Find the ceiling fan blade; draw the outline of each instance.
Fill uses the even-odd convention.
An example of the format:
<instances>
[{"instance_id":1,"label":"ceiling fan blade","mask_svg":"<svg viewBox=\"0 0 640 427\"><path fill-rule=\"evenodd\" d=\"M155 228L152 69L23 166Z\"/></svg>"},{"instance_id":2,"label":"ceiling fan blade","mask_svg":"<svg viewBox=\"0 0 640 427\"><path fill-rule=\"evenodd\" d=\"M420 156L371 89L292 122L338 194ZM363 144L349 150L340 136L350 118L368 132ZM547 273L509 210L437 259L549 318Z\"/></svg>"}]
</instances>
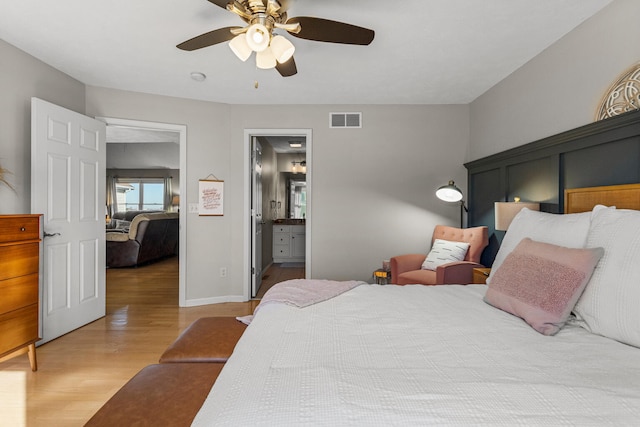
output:
<instances>
[{"instance_id":1,"label":"ceiling fan blade","mask_svg":"<svg viewBox=\"0 0 640 427\"><path fill-rule=\"evenodd\" d=\"M200 35L181 43L177 45L178 48L187 51L191 51L228 41L235 37L231 30L241 29L243 27L225 27L223 28L217 29Z\"/></svg>"},{"instance_id":2,"label":"ceiling fan blade","mask_svg":"<svg viewBox=\"0 0 640 427\"><path fill-rule=\"evenodd\" d=\"M227 4L231 2L228 0L207 0L211 3L220 7L224 9L227 9Z\"/></svg>"},{"instance_id":3,"label":"ceiling fan blade","mask_svg":"<svg viewBox=\"0 0 640 427\"><path fill-rule=\"evenodd\" d=\"M357 26L336 21L312 17L294 17L287 20L287 24L299 23L301 27L300 33L290 33L296 37L304 39L326 42L360 45L367 45L371 43L374 38L375 32L372 30Z\"/></svg>"},{"instance_id":4,"label":"ceiling fan blade","mask_svg":"<svg viewBox=\"0 0 640 427\"><path fill-rule=\"evenodd\" d=\"M292 56L289 60L281 64L277 62L276 68L279 73L284 77L287 77L295 75L297 73L297 69L294 58Z\"/></svg>"}]
</instances>

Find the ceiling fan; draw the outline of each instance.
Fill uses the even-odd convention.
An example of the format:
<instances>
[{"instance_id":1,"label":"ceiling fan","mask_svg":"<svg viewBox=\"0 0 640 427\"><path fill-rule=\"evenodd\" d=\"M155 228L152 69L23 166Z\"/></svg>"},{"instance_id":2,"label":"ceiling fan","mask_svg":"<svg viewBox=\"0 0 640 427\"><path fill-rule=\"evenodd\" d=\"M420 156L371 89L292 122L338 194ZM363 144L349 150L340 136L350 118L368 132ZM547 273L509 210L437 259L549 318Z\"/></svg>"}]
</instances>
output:
<instances>
[{"instance_id":1,"label":"ceiling fan","mask_svg":"<svg viewBox=\"0 0 640 427\"><path fill-rule=\"evenodd\" d=\"M266 69L275 68L284 77L292 76L298 72L293 56L295 46L282 35L274 34L274 29L283 30L298 38L326 42L359 45L367 45L371 43L375 34L373 30L341 22L312 17L287 17L287 0L207 0L212 3L237 15L248 24L243 27L236 26L220 28L200 35L177 45L179 49L191 51L228 41L230 41L229 46L239 59L245 61L251 56L252 52L256 52L256 64L258 68Z\"/></svg>"}]
</instances>

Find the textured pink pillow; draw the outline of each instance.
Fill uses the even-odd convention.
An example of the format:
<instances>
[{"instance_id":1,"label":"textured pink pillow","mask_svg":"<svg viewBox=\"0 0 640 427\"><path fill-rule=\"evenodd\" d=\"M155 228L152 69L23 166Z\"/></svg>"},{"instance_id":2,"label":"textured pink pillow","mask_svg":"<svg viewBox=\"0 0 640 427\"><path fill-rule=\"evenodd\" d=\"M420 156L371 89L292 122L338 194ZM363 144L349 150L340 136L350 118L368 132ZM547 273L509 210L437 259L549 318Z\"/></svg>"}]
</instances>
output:
<instances>
[{"instance_id":1,"label":"textured pink pillow","mask_svg":"<svg viewBox=\"0 0 640 427\"><path fill-rule=\"evenodd\" d=\"M525 237L507 257L495 273L485 295L485 301L491 305L522 318L537 331L545 335L555 335L564 324L587 284L597 263L604 253L603 248L583 249L573 249L534 241Z\"/></svg>"}]
</instances>

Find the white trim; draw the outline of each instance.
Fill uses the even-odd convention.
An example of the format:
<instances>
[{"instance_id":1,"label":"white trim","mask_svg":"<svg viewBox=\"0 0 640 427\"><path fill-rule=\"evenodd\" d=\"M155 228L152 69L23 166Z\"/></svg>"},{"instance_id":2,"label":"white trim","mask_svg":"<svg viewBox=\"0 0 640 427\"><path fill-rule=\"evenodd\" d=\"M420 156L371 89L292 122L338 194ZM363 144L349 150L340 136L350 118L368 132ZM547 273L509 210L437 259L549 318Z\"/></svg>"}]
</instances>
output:
<instances>
[{"instance_id":1,"label":"white trim","mask_svg":"<svg viewBox=\"0 0 640 427\"><path fill-rule=\"evenodd\" d=\"M179 209L181 213L186 213L186 196L187 192L186 187L187 182L186 169L187 147L187 126L183 125L116 118L104 117L96 117L96 119L104 122L108 125L123 126L148 130L174 131L180 134L179 142L180 146L180 183L179 187L181 196ZM187 247L186 243L187 227L186 219L187 215L183 214L179 218L179 307L192 306L192 301L186 301L186 259Z\"/></svg>"},{"instance_id":2,"label":"white trim","mask_svg":"<svg viewBox=\"0 0 640 427\"><path fill-rule=\"evenodd\" d=\"M306 138L306 153L307 171L306 175L307 189L307 212L305 224L305 264L306 278L312 278L311 246L312 236L312 220L313 216L312 203L313 196L312 187L313 164L312 153L312 129L244 129L244 165L243 169L244 179L244 188L243 231L244 235L243 278L243 293L244 301L251 300L251 255L250 251L251 247L251 217L250 213L251 207L251 143L252 137L269 136L302 136Z\"/></svg>"},{"instance_id":3,"label":"white trim","mask_svg":"<svg viewBox=\"0 0 640 427\"><path fill-rule=\"evenodd\" d=\"M247 301L244 296L236 295L232 295L230 296L212 297L195 299L191 299L187 301L185 307L194 307L198 306L214 304L232 302L245 302Z\"/></svg>"}]
</instances>

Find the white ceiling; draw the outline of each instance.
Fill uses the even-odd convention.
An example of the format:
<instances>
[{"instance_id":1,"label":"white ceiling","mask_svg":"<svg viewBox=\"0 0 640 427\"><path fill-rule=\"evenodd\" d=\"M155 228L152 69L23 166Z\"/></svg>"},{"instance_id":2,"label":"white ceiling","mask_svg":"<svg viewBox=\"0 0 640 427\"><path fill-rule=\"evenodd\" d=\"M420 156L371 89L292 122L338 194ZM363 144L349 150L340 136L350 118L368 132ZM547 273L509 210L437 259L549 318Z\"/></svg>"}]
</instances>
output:
<instances>
[{"instance_id":1,"label":"white ceiling","mask_svg":"<svg viewBox=\"0 0 640 427\"><path fill-rule=\"evenodd\" d=\"M61 0L2 0L0 11L0 38L88 85L234 104L461 104L469 103L613 0L374 0L360 1L328 0L318 1L290 0L289 16L315 16L354 24L376 30L375 40L368 47L315 42L288 36L296 48L297 75L283 79L275 70L258 70L252 57L245 64L237 59L225 43L191 52L180 51L175 45L202 33L224 26L239 26L243 23L237 16L204 0ZM208 75L204 82L196 82L189 77L194 70Z\"/></svg>"}]
</instances>

